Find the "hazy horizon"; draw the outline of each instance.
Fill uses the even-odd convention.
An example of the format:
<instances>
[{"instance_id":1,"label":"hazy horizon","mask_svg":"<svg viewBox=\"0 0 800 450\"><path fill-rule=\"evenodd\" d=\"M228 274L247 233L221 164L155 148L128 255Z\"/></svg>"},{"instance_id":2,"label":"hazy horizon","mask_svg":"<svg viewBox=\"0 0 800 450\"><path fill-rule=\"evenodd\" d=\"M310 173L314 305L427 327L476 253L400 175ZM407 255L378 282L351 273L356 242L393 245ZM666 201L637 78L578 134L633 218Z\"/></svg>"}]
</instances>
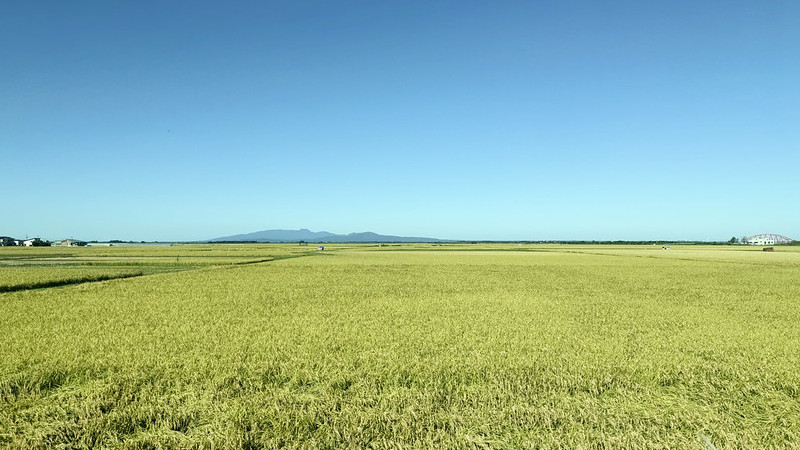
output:
<instances>
[{"instance_id":1,"label":"hazy horizon","mask_svg":"<svg viewBox=\"0 0 800 450\"><path fill-rule=\"evenodd\" d=\"M315 233L329 233L336 236L344 236L352 234L369 233L374 233L381 236L412 237L445 241L463 242L468 241L496 242L537 241L629 241L633 242L642 241L651 241L658 242L662 241L679 242L727 242L732 236L738 239L758 234L782 234L780 233L757 233L734 235L723 237L704 239L694 239L662 237L653 237L638 239L609 239L587 238L537 238L533 237L510 239L472 238L463 238L444 236L413 236L409 234L389 234L378 231L370 230L339 232L333 232L324 229L316 230L304 228L296 229L277 228L230 234L199 239L140 239L115 236L101 238L81 236L66 236L54 237L34 235L17 236L4 234L0 231L0 236L8 236L19 239L25 239L38 237L47 241L56 241L66 239L75 239L96 242L122 241L127 242L201 242L217 240L227 237L250 234L267 231L309 231ZM291 239L286 242L292 242L297 239Z\"/></svg>"}]
</instances>

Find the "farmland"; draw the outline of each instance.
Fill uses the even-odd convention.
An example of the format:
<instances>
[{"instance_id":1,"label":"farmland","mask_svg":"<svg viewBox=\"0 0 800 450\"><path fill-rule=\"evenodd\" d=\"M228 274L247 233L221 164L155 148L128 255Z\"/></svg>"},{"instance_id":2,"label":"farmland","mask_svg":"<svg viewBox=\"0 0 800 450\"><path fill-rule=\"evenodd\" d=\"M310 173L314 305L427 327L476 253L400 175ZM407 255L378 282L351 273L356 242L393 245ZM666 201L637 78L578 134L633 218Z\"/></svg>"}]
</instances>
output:
<instances>
[{"instance_id":1,"label":"farmland","mask_svg":"<svg viewBox=\"0 0 800 450\"><path fill-rule=\"evenodd\" d=\"M774 253L738 246L674 246L669 252L650 246L466 245L326 245L325 251L286 245L182 245L173 247L0 249L0 332L0 447L21 448L666 448L774 448L800 448L800 247L778 247Z\"/></svg>"}]
</instances>

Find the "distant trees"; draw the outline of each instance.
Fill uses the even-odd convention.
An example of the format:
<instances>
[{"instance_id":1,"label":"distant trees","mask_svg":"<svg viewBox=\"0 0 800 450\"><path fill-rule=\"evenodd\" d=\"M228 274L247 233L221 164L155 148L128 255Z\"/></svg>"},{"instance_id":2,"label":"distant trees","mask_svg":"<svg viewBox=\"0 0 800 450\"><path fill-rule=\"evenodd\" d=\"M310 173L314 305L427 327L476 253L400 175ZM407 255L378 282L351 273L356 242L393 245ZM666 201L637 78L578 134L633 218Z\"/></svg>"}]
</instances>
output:
<instances>
[{"instance_id":1,"label":"distant trees","mask_svg":"<svg viewBox=\"0 0 800 450\"><path fill-rule=\"evenodd\" d=\"M734 237L730 237L732 238L727 242L730 244L735 244L739 241L738 240L734 235Z\"/></svg>"}]
</instances>

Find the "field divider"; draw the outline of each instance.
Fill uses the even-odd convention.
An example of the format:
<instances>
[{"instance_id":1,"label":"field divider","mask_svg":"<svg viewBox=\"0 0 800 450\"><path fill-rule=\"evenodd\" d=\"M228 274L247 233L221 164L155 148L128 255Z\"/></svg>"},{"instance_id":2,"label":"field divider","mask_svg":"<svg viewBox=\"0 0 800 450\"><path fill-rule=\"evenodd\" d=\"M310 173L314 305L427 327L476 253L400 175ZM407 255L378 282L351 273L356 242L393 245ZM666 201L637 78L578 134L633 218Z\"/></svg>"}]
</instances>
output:
<instances>
[{"instance_id":1,"label":"field divider","mask_svg":"<svg viewBox=\"0 0 800 450\"><path fill-rule=\"evenodd\" d=\"M266 262L270 262L275 261L275 258L271 257L269 258L262 259L247 261L236 262L232 264L235 265L245 265L261 263Z\"/></svg>"},{"instance_id":2,"label":"field divider","mask_svg":"<svg viewBox=\"0 0 800 450\"><path fill-rule=\"evenodd\" d=\"M111 280L137 277L145 275L142 271L137 273L128 273L112 275L106 275L88 276L77 278L71 278L59 280L55 280L40 282L36 282L13 285L0 286L0 293L15 292L29 290L64 286L88 283Z\"/></svg>"},{"instance_id":3,"label":"field divider","mask_svg":"<svg viewBox=\"0 0 800 450\"><path fill-rule=\"evenodd\" d=\"M6 293L48 288L74 285L118 279L132 278L157 274L166 272L147 273L140 271L127 273L113 274L90 275L79 277L45 281L24 283L9 285L0 285L0 294ZM252 260L242 261L219 265L197 266L190 266L169 272L176 273L197 270L210 269L231 268L239 266L273 262L281 260L311 256L315 256L316 252L313 253L309 252L295 255L289 255L273 256Z\"/></svg>"},{"instance_id":4,"label":"field divider","mask_svg":"<svg viewBox=\"0 0 800 450\"><path fill-rule=\"evenodd\" d=\"M234 266L256 264L291 259L313 256L319 254L315 252L309 252L305 253L292 255L286 255L274 256L266 258L255 260L251 260L238 262L228 265L230 266ZM225 268L225 265L221 266Z\"/></svg>"}]
</instances>

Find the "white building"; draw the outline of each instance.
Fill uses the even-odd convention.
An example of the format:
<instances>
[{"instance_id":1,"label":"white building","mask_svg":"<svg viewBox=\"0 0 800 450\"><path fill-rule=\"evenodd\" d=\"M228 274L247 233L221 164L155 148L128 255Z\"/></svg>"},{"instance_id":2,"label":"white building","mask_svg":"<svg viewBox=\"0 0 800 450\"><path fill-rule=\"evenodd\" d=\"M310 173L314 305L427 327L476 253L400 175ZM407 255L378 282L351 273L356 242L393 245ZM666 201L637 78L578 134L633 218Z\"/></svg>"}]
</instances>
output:
<instances>
[{"instance_id":1,"label":"white building","mask_svg":"<svg viewBox=\"0 0 800 450\"><path fill-rule=\"evenodd\" d=\"M746 239L745 243L749 245L775 245L775 239L767 237L761 236L753 236Z\"/></svg>"}]
</instances>

